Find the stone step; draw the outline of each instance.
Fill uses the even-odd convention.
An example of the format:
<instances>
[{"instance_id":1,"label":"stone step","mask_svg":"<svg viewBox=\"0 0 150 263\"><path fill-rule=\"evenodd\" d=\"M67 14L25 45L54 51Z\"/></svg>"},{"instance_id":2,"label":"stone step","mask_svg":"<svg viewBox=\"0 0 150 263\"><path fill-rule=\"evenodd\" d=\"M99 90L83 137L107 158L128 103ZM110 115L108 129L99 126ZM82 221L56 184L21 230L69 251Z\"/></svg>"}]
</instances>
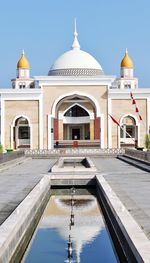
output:
<instances>
[{"instance_id":1,"label":"stone step","mask_svg":"<svg viewBox=\"0 0 150 263\"><path fill-rule=\"evenodd\" d=\"M128 163L129 164L130 164L147 172L150 172L150 163L146 162L142 160L137 159L129 156L123 155L121 156L116 157L118 158L118 159Z\"/></svg>"}]
</instances>

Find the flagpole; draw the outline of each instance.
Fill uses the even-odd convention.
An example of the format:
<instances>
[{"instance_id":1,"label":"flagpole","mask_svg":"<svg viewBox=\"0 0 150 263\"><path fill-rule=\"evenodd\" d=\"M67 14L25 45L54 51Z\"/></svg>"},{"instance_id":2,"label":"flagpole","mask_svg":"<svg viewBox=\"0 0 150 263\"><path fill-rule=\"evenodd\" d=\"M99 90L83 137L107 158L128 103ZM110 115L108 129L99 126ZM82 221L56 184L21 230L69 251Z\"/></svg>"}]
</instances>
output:
<instances>
[{"instance_id":1,"label":"flagpole","mask_svg":"<svg viewBox=\"0 0 150 263\"><path fill-rule=\"evenodd\" d=\"M136 100L135 100L132 92L130 90L130 97L132 101L132 105L135 105L135 112L136 112L138 116L140 121L142 121L142 123L145 129L147 128L147 126L144 121L141 115L137 106Z\"/></svg>"}]
</instances>

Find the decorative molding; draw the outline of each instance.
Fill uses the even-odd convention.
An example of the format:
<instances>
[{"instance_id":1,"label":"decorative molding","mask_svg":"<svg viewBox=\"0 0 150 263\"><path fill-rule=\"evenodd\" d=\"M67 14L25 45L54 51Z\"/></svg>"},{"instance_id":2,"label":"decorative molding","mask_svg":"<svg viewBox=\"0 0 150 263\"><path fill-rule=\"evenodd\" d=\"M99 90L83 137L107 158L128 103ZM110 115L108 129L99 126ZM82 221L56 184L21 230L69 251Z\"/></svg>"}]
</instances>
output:
<instances>
[{"instance_id":1,"label":"decorative molding","mask_svg":"<svg viewBox=\"0 0 150 263\"><path fill-rule=\"evenodd\" d=\"M82 105L78 103L74 103L66 109L63 113L59 113L59 119L63 119L66 112L73 107L77 105L78 106L84 109L89 115L90 119L94 119L94 115L92 111L91 113L87 108Z\"/></svg>"},{"instance_id":2,"label":"decorative molding","mask_svg":"<svg viewBox=\"0 0 150 263\"><path fill-rule=\"evenodd\" d=\"M102 70L98 69L82 68L68 68L66 69L62 69L50 70L48 74L50 76L77 76L75 77L82 76L97 76L102 75L104 74Z\"/></svg>"},{"instance_id":3,"label":"decorative molding","mask_svg":"<svg viewBox=\"0 0 150 263\"><path fill-rule=\"evenodd\" d=\"M81 96L86 97L92 101L94 103L96 110L97 117L101 116L100 115L100 109L99 104L95 98L89 94L87 93L76 91L72 91L74 92L66 93L58 97L53 104L52 109L52 115L54 119L55 117L55 115L56 107L59 101L66 97L73 96Z\"/></svg>"}]
</instances>

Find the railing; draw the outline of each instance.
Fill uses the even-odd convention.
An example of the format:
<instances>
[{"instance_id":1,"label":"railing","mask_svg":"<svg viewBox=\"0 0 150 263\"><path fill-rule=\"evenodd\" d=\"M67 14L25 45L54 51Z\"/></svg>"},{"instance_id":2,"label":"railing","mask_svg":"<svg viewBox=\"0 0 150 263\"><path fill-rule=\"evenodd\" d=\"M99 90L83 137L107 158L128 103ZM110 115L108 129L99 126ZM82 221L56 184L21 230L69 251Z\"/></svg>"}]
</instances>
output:
<instances>
[{"instance_id":1,"label":"railing","mask_svg":"<svg viewBox=\"0 0 150 263\"><path fill-rule=\"evenodd\" d=\"M143 151L132 149L130 149L126 148L125 150L125 154L132 157L142 160L144 160L150 162L150 152L149 151L145 152L147 151Z\"/></svg>"},{"instance_id":2,"label":"railing","mask_svg":"<svg viewBox=\"0 0 150 263\"><path fill-rule=\"evenodd\" d=\"M86 155L94 156L105 155L116 156L120 154L124 154L125 152L126 151L122 148L115 148L107 149L109 148L104 149L90 148L62 148L57 149L53 149L49 150L45 149L39 150L31 150L29 149L25 150L25 155L27 156L34 157L38 157L55 156L88 156Z\"/></svg>"},{"instance_id":3,"label":"railing","mask_svg":"<svg viewBox=\"0 0 150 263\"><path fill-rule=\"evenodd\" d=\"M24 156L24 151L19 150L21 151L16 151L8 153L1 153L0 156L0 163L4 163L4 162L12 160L20 157Z\"/></svg>"}]
</instances>

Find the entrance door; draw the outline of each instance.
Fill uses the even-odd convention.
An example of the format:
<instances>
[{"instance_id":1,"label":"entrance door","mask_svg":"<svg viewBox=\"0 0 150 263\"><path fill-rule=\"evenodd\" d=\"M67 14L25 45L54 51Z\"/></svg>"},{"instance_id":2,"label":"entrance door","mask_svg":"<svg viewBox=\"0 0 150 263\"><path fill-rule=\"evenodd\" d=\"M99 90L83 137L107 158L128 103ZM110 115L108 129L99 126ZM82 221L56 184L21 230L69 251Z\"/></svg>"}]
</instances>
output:
<instances>
[{"instance_id":1,"label":"entrance door","mask_svg":"<svg viewBox=\"0 0 150 263\"><path fill-rule=\"evenodd\" d=\"M80 129L78 128L73 128L72 131L72 140L80 140Z\"/></svg>"}]
</instances>

